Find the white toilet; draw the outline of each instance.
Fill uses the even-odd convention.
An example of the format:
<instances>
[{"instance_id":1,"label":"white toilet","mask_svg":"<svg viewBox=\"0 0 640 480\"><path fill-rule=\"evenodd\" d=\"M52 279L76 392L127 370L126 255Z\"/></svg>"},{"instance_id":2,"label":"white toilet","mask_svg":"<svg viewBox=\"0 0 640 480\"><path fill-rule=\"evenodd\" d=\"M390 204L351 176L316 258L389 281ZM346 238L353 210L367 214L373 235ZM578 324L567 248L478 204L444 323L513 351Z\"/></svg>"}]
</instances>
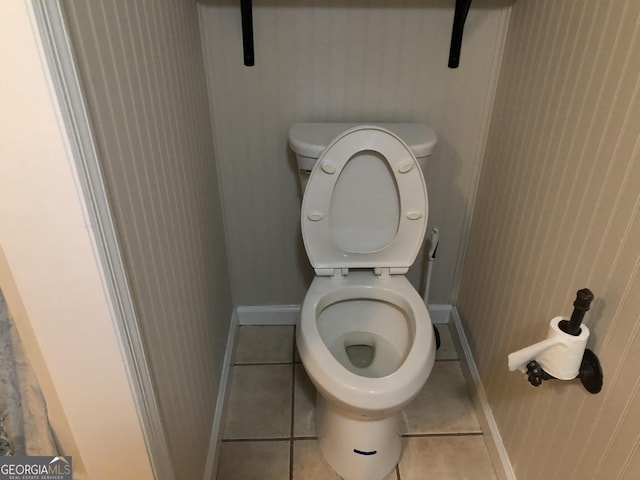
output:
<instances>
[{"instance_id":1,"label":"white toilet","mask_svg":"<svg viewBox=\"0 0 640 480\"><path fill-rule=\"evenodd\" d=\"M298 350L306 371L317 389L316 428L321 450L326 460L336 473L346 480L381 480L394 469L401 455L400 412L418 393L428 378L434 362L436 347L431 319L421 296L404 276L421 248L428 218L428 198L422 171L414 153L423 158L429 156L437 140L434 131L422 124L384 124L380 126L354 126L347 124L296 124L290 129L289 143L298 160L302 176L315 162L305 189L301 217L305 248L316 275L305 297L296 336ZM399 136L411 141L409 147Z\"/></svg>"}]
</instances>

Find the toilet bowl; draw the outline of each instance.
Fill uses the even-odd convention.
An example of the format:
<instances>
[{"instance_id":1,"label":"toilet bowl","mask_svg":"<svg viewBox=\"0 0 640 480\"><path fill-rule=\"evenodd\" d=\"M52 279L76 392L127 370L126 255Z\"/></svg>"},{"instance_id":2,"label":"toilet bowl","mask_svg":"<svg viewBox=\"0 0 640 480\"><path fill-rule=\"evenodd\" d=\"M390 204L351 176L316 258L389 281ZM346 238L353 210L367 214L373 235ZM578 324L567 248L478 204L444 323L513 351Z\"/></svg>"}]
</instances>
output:
<instances>
[{"instance_id":1,"label":"toilet bowl","mask_svg":"<svg viewBox=\"0 0 640 480\"><path fill-rule=\"evenodd\" d=\"M318 390L324 397L356 415L371 418L383 417L401 410L422 388L430 372L435 356L435 340L429 314L421 297L403 275L380 279L371 272L360 271L351 273L338 281L329 277L315 277L304 299L297 335L297 347L306 371ZM373 358L369 365L360 365L349 356L349 349L354 346L367 346L373 350Z\"/></svg>"},{"instance_id":2,"label":"toilet bowl","mask_svg":"<svg viewBox=\"0 0 640 480\"><path fill-rule=\"evenodd\" d=\"M428 204L426 188L420 167L410 148L393 132L378 126L357 126L340 134L327 146L314 166L306 186L301 213L301 226L306 251L316 275L305 297L296 334L297 347L307 374L317 389L316 428L321 451L330 467L345 480L381 480L394 469L401 455L400 412L419 392L430 374L435 358L435 339L429 314L421 297L404 275L420 250L427 224Z\"/></svg>"}]
</instances>

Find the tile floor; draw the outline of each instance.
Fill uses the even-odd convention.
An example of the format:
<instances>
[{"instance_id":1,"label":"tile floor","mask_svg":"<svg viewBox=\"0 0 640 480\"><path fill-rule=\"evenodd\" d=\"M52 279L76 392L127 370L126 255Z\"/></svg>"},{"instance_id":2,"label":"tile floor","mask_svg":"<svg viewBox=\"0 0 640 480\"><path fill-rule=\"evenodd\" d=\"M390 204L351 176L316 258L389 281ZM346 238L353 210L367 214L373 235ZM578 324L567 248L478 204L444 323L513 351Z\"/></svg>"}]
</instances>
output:
<instances>
[{"instance_id":1,"label":"tile floor","mask_svg":"<svg viewBox=\"0 0 640 480\"><path fill-rule=\"evenodd\" d=\"M315 438L314 418L315 390L297 356L294 343L294 326L240 326L239 330L222 441L217 480L335 480L340 478L324 463ZM404 411L404 449L401 461L388 480L422 480L426 479L449 480L492 480L496 478L474 410L449 326L438 325L442 340L431 375L421 393Z\"/></svg>"}]
</instances>

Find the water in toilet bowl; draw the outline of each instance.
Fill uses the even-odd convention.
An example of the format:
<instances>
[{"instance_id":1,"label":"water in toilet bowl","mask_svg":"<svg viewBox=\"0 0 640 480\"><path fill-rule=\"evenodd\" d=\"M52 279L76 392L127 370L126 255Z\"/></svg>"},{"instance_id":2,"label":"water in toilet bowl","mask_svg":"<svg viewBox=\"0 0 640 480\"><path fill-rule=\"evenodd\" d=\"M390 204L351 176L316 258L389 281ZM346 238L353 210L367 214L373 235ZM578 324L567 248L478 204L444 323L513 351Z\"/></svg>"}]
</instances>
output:
<instances>
[{"instance_id":1,"label":"water in toilet bowl","mask_svg":"<svg viewBox=\"0 0 640 480\"><path fill-rule=\"evenodd\" d=\"M329 347L332 354L344 367L353 373L364 377L377 378L386 376L392 373L400 367L402 360L402 356L387 339L372 332L348 332L337 338Z\"/></svg>"},{"instance_id":2,"label":"water in toilet bowl","mask_svg":"<svg viewBox=\"0 0 640 480\"><path fill-rule=\"evenodd\" d=\"M370 366L373 361L375 352L375 346L371 345L361 344L353 344L345 347L348 358L352 365L358 368L366 368Z\"/></svg>"}]
</instances>

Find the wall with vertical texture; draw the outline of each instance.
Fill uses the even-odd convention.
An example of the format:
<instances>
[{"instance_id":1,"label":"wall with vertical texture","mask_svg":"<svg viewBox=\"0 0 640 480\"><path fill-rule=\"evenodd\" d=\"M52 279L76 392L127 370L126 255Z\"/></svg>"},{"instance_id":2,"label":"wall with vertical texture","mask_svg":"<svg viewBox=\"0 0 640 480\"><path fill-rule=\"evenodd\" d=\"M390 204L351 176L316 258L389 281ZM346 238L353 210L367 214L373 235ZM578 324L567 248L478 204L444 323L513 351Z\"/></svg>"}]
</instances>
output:
<instances>
[{"instance_id":1,"label":"wall with vertical texture","mask_svg":"<svg viewBox=\"0 0 640 480\"><path fill-rule=\"evenodd\" d=\"M99 156L127 269L175 471L180 478L200 478L204 469L232 308L223 224L196 5L193 1L83 1L63 2L79 71L83 82Z\"/></svg>"},{"instance_id":2,"label":"wall with vertical texture","mask_svg":"<svg viewBox=\"0 0 640 480\"><path fill-rule=\"evenodd\" d=\"M640 3L633 1L519 1L514 4L475 210L458 303L487 394L517 476L522 479L640 479L640 313ZM600 356L604 373L604 388L599 395L588 394L578 382L547 382L535 390L520 374L506 371L507 353L543 339L551 316L570 315L576 290L588 286L597 297L585 319L592 333L588 346Z\"/></svg>"},{"instance_id":3,"label":"wall with vertical texture","mask_svg":"<svg viewBox=\"0 0 640 480\"><path fill-rule=\"evenodd\" d=\"M49 73L31 2L0 2L0 62L10 75L3 76L0 91L0 160L0 285L29 362L33 367L47 404L47 415L61 454L73 456L73 478L77 480L152 480L153 475L124 359L121 352L109 298L104 287L104 273L96 256L96 231L90 227L85 200L79 194L79 176L70 153L70 138L63 127L62 110L54 94L54 83ZM1 353L4 359L13 354L4 348ZM3 398L3 417L7 400Z\"/></svg>"},{"instance_id":4,"label":"wall with vertical texture","mask_svg":"<svg viewBox=\"0 0 640 480\"><path fill-rule=\"evenodd\" d=\"M206 0L199 3L219 169L226 220L234 302L241 305L300 304L313 275L301 241L299 222L300 197L295 160L287 145L288 129L294 122L309 121L392 122L427 122L437 131L440 141L426 171L430 203L429 225L440 227L442 241L433 276L431 303L451 303L455 298L461 254L464 250L477 170L482 156L510 1L474 0L466 25L459 70L447 69L454 2L446 0L255 0L253 12L255 45L255 67L244 67L239 3L232 0ZM419 258L409 275L415 286L420 287L423 264Z\"/></svg>"}]
</instances>

